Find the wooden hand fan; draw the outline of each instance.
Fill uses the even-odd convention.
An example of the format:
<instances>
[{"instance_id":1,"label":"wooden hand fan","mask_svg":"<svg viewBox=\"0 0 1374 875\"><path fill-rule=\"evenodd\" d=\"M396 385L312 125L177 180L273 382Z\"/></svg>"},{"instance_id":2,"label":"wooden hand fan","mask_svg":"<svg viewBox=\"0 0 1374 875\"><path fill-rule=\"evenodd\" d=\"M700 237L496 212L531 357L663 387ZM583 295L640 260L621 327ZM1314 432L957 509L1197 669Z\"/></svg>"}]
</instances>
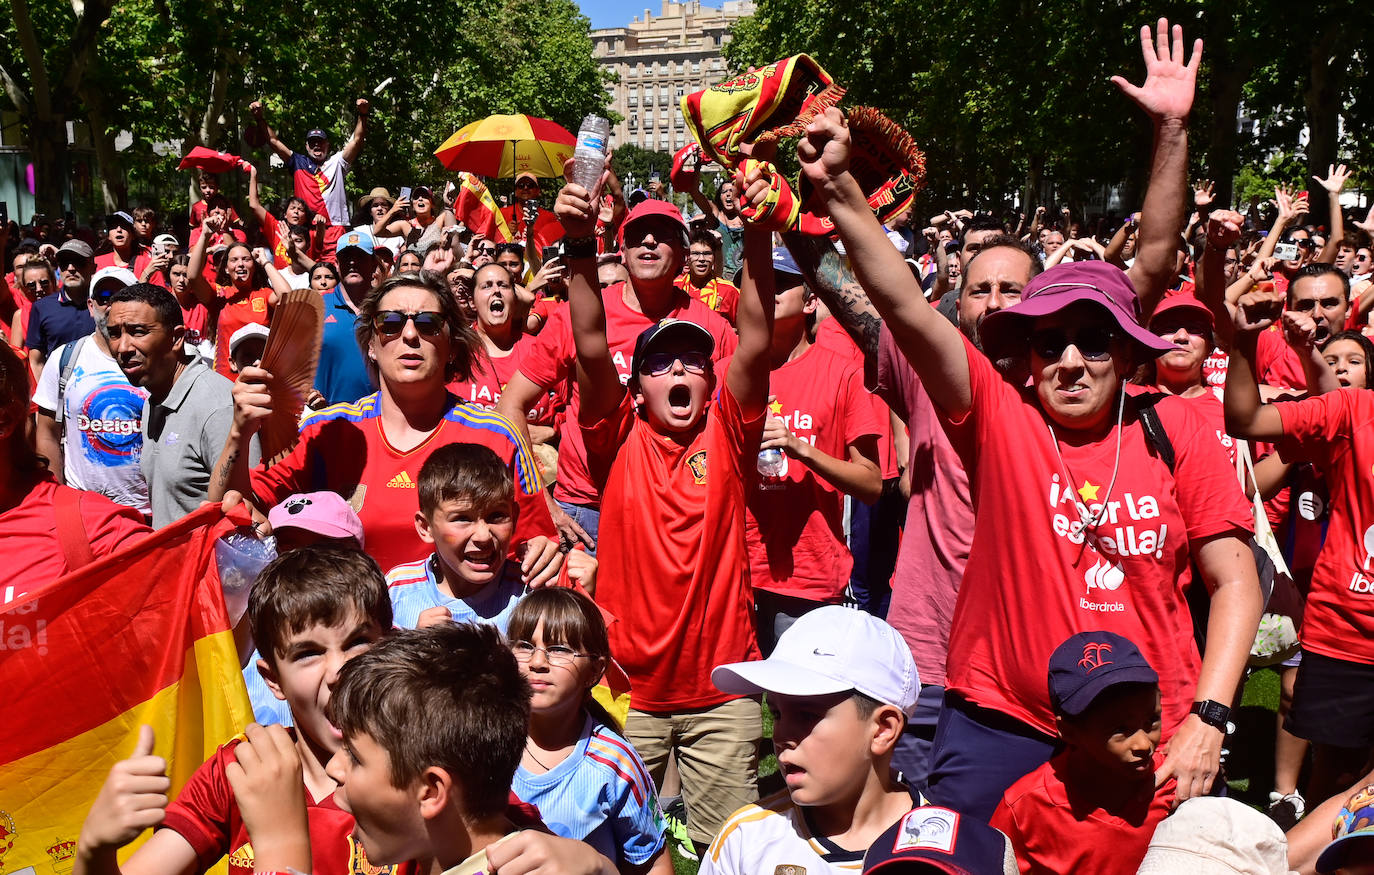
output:
<instances>
[{"instance_id":1,"label":"wooden hand fan","mask_svg":"<svg viewBox=\"0 0 1374 875\"><path fill-rule=\"evenodd\" d=\"M270 466L288 454L299 438L299 424L306 399L312 392L321 349L324 318L324 301L319 292L309 288L293 290L279 300L272 317L268 339L261 361L261 367L274 375L269 384L273 412L264 422L258 433L263 461Z\"/></svg>"}]
</instances>

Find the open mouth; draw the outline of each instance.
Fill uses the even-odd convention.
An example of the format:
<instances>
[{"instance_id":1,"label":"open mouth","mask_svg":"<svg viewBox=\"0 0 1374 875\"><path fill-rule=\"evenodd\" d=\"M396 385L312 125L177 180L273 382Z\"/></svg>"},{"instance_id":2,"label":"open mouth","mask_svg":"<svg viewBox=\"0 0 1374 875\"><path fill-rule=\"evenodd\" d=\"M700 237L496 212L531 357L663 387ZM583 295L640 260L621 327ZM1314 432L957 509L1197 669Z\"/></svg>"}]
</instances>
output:
<instances>
[{"instance_id":1,"label":"open mouth","mask_svg":"<svg viewBox=\"0 0 1374 875\"><path fill-rule=\"evenodd\" d=\"M675 413L688 411L691 407L692 395L690 389L685 385L680 384L670 387L667 398L669 407Z\"/></svg>"},{"instance_id":2,"label":"open mouth","mask_svg":"<svg viewBox=\"0 0 1374 875\"><path fill-rule=\"evenodd\" d=\"M500 315L506 311L506 305L504 299L498 296L494 296L489 299L488 310L494 315Z\"/></svg>"},{"instance_id":3,"label":"open mouth","mask_svg":"<svg viewBox=\"0 0 1374 875\"><path fill-rule=\"evenodd\" d=\"M481 551L483 552L469 553L464 555L463 559L465 564L474 570L485 571L490 571L497 565L500 560L499 554L495 551Z\"/></svg>"}]
</instances>

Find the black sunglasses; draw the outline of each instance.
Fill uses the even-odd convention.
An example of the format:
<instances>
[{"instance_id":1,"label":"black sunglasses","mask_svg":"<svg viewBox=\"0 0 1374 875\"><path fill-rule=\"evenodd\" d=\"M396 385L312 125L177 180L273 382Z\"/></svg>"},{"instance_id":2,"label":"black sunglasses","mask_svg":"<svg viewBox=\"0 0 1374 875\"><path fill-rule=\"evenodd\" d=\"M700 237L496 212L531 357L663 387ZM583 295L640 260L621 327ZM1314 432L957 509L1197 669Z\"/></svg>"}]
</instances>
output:
<instances>
[{"instance_id":1,"label":"black sunglasses","mask_svg":"<svg viewBox=\"0 0 1374 875\"><path fill-rule=\"evenodd\" d=\"M102 287L92 291L91 296L96 303L103 305L107 303L120 289L106 287Z\"/></svg>"},{"instance_id":2,"label":"black sunglasses","mask_svg":"<svg viewBox=\"0 0 1374 875\"><path fill-rule=\"evenodd\" d=\"M408 321L413 321L418 334L427 337L433 337L439 335L445 327L445 321L442 313L435 311L424 311L416 313L408 313L400 311L389 310L379 312L373 320L374 329L386 337L393 337L402 333Z\"/></svg>"},{"instance_id":3,"label":"black sunglasses","mask_svg":"<svg viewBox=\"0 0 1374 875\"><path fill-rule=\"evenodd\" d=\"M680 361L685 371L696 374L703 374L711 362L707 354L697 351L687 351L679 353L671 353L667 352L651 353L646 356L640 368L640 374L654 376L660 376L671 370L675 362Z\"/></svg>"},{"instance_id":4,"label":"black sunglasses","mask_svg":"<svg viewBox=\"0 0 1374 875\"><path fill-rule=\"evenodd\" d=\"M1058 360L1069 345L1074 346L1086 361L1105 361L1111 357L1111 345L1118 335L1108 327L1084 327L1071 336L1061 329L1046 329L1032 333L1030 337L1030 350L1045 360Z\"/></svg>"}]
</instances>

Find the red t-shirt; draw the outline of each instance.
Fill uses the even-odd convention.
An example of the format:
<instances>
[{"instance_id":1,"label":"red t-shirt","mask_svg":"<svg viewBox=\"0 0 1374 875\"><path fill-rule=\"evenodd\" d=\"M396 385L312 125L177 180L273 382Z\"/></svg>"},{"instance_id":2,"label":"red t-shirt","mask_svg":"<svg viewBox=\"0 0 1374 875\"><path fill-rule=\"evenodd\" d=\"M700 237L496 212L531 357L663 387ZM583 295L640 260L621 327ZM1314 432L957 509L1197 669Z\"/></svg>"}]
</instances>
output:
<instances>
[{"instance_id":1,"label":"red t-shirt","mask_svg":"<svg viewBox=\"0 0 1374 875\"><path fill-rule=\"evenodd\" d=\"M1190 404L1174 397L1162 397L1154 405L1177 456L1173 473L1153 451L1136 416L1137 398L1129 398L1120 441L1115 427L1095 441L1081 441L1059 428L1058 452L1032 387L1015 388L964 338L971 385L971 409L957 421L941 416L968 475L975 512L974 535L953 618L947 663L947 688L980 706L1003 712L1049 735L1056 734L1044 670L1054 649L1073 633L1103 629L1133 640L1160 676L1166 740L1189 713L1200 665L1184 591L1190 583L1190 542L1221 535L1247 535L1252 529L1251 508L1211 430ZM1095 547L1084 535L1076 498L1100 516Z\"/></svg>"},{"instance_id":2,"label":"red t-shirt","mask_svg":"<svg viewBox=\"0 0 1374 875\"><path fill-rule=\"evenodd\" d=\"M512 544L519 544L539 534L557 539L544 494L537 464L521 433L506 419L493 412L456 400L440 425L425 441L406 451L393 447L387 440L382 428L380 391L352 403L337 404L304 417L300 442L286 458L269 468L259 467L252 472L253 493L269 507L294 493L331 490L349 500L363 524L366 551L385 569L427 557L434 549L420 540L413 519L419 505L417 489L420 468L435 448L462 441L489 447L508 463L514 478L519 512Z\"/></svg>"},{"instance_id":3,"label":"red t-shirt","mask_svg":"<svg viewBox=\"0 0 1374 875\"><path fill-rule=\"evenodd\" d=\"M1229 363L1229 354L1215 347L1204 362L1203 367L1204 382L1210 387L1224 387Z\"/></svg>"},{"instance_id":4,"label":"red t-shirt","mask_svg":"<svg viewBox=\"0 0 1374 875\"><path fill-rule=\"evenodd\" d=\"M1276 325L1258 334L1255 361L1256 382L1277 387L1307 390L1306 377L1298 354L1285 340L1282 332ZM1351 310L1341 330L1358 330L1357 312Z\"/></svg>"},{"instance_id":5,"label":"red t-shirt","mask_svg":"<svg viewBox=\"0 0 1374 875\"><path fill-rule=\"evenodd\" d=\"M736 698L716 690L709 675L717 664L760 659L752 622L753 604L744 534L745 497L761 437L763 416L746 421L722 374L714 400L694 434L672 437L658 433L636 415L628 393L620 407L600 423L583 428L590 464L605 497L599 522L597 602L618 619L609 629L612 652L630 677L636 710L667 712L708 707Z\"/></svg>"},{"instance_id":6,"label":"red t-shirt","mask_svg":"<svg viewBox=\"0 0 1374 875\"><path fill-rule=\"evenodd\" d=\"M254 853L231 786L225 774L227 765L235 761L234 750L241 741L236 740L222 746L194 773L175 800L167 806L165 819L158 829L169 829L181 835L193 848L198 858L197 871L206 871L227 854L229 875L253 875L255 868ZM338 806L332 793L317 802L306 792L313 875L413 875L419 871L415 861L379 867L368 860L363 845L353 837L354 817ZM519 826L543 827L537 810L520 801L512 792L505 815Z\"/></svg>"},{"instance_id":7,"label":"red t-shirt","mask_svg":"<svg viewBox=\"0 0 1374 875\"><path fill-rule=\"evenodd\" d=\"M491 409L495 406L510 379L534 353L536 340L535 335L523 334L505 357L484 356L479 358L468 381L455 381L447 386L449 391L466 401ZM568 380L564 381L541 395L533 408L526 411L528 425L554 426L560 414L567 405L569 393Z\"/></svg>"},{"instance_id":8,"label":"red t-shirt","mask_svg":"<svg viewBox=\"0 0 1374 875\"><path fill-rule=\"evenodd\" d=\"M198 200L191 204L190 211L190 219L189 223L192 228L198 229L206 217L207 213L207 204L205 200ZM228 214L229 224L236 225L240 223L240 218L234 209L230 206Z\"/></svg>"},{"instance_id":9,"label":"red t-shirt","mask_svg":"<svg viewBox=\"0 0 1374 875\"><path fill-rule=\"evenodd\" d=\"M1325 541L1313 570L1301 634L1302 646L1326 657L1374 665L1374 652L1368 645L1374 638L1374 500L1374 437L1369 429L1374 422L1374 391L1347 389L1293 402L1278 402L1273 405L1282 419L1284 435L1277 448L1286 462L1310 461L1322 474L1330 492L1330 516Z\"/></svg>"},{"instance_id":10,"label":"red t-shirt","mask_svg":"<svg viewBox=\"0 0 1374 875\"><path fill-rule=\"evenodd\" d=\"M747 491L746 538L753 586L773 592L821 602L838 602L850 577L854 561L845 541L843 526L843 493L823 480L798 460L788 458L788 472L780 488L764 489L752 481ZM882 434L871 398L864 389L861 371L849 360L813 345L798 357L770 373L771 415L782 418L790 431L825 454L848 461L848 446L864 437Z\"/></svg>"},{"instance_id":11,"label":"red t-shirt","mask_svg":"<svg viewBox=\"0 0 1374 875\"><path fill-rule=\"evenodd\" d=\"M117 253L113 251L95 256L94 262L97 271L109 267L125 267L132 271L140 281L145 270L152 260L146 249L135 245L133 253L133 259L129 262L120 261Z\"/></svg>"},{"instance_id":12,"label":"red t-shirt","mask_svg":"<svg viewBox=\"0 0 1374 875\"><path fill-rule=\"evenodd\" d=\"M97 493L74 490L58 485L50 475L43 475L18 504L0 514L0 548L6 553L6 581L0 584L0 604L5 604L57 579L71 570L57 535L54 498L59 490L78 493L81 520L92 554L98 559L151 532L136 509L116 503Z\"/></svg>"},{"instance_id":13,"label":"red t-shirt","mask_svg":"<svg viewBox=\"0 0 1374 875\"><path fill-rule=\"evenodd\" d=\"M576 355L568 307L559 307L552 315L520 370L523 375L547 391L567 382L571 391L560 435L558 477L553 490L554 497L565 502L594 505L600 502L598 490L593 486L587 471L586 452L578 423L578 391L573 370ZM635 342L639 334L657 322L629 308L623 300L624 283L609 286L602 294L606 315L606 334L612 358L624 385L629 379ZM690 320L705 327L715 338L714 360L719 362L734 352L738 342L734 329L723 318L683 292L665 318ZM723 379L723 371L717 367L717 378Z\"/></svg>"},{"instance_id":14,"label":"red t-shirt","mask_svg":"<svg viewBox=\"0 0 1374 875\"><path fill-rule=\"evenodd\" d=\"M733 325L735 324L740 296L738 288L731 283L721 278L714 278L700 288L692 286L689 274L685 273L675 281L675 285L699 300L710 309L720 314Z\"/></svg>"},{"instance_id":15,"label":"red t-shirt","mask_svg":"<svg viewBox=\"0 0 1374 875\"><path fill-rule=\"evenodd\" d=\"M540 249L553 244L564 236L564 229L552 211L541 207L538 212L533 228L533 233L536 247ZM513 234L514 242L526 243L526 224L523 217L523 209L515 204L501 208L501 212Z\"/></svg>"},{"instance_id":16,"label":"red t-shirt","mask_svg":"<svg viewBox=\"0 0 1374 875\"><path fill-rule=\"evenodd\" d=\"M235 377L230 368L229 349L230 340L236 331L247 324L254 323L266 326L270 324L271 308L268 301L274 292L271 288L263 288L240 292L234 286L218 286L216 292L221 304L219 309L216 329L215 370L231 380Z\"/></svg>"},{"instance_id":17,"label":"red t-shirt","mask_svg":"<svg viewBox=\"0 0 1374 875\"><path fill-rule=\"evenodd\" d=\"M889 399L876 395L869 395L880 427L879 452L879 464L882 478L886 481L898 477L900 472L890 412ZM864 355L836 318L826 318L817 325L814 334L814 344L853 361L863 374L865 366ZM867 381L870 375L864 374Z\"/></svg>"},{"instance_id":18,"label":"red t-shirt","mask_svg":"<svg viewBox=\"0 0 1374 875\"><path fill-rule=\"evenodd\" d=\"M1172 777L1156 790L1152 778L1142 781L1140 792L1115 811L1107 811L1096 801L1098 786L1071 787L1063 753L1015 782L1004 794L989 823L1009 837L1022 875L1062 875L1066 873L1092 873L1096 875L1136 875L1157 825L1168 815L1178 786ZM1156 751L1153 767L1157 770L1164 762L1164 755Z\"/></svg>"}]
</instances>

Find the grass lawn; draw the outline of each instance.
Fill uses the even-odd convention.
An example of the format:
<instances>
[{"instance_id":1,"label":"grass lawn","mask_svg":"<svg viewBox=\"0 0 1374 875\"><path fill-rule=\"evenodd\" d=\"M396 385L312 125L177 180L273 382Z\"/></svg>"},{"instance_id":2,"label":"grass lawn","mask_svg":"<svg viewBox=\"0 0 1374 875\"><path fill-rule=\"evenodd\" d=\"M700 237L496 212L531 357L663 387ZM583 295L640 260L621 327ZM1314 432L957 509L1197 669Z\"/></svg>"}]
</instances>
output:
<instances>
[{"instance_id":1,"label":"grass lawn","mask_svg":"<svg viewBox=\"0 0 1374 875\"><path fill-rule=\"evenodd\" d=\"M1268 806L1268 795L1273 781L1273 753L1276 730L1275 714L1279 703L1279 678L1275 670L1266 668L1253 671L1245 683L1241 703L1233 717L1238 732L1230 740L1230 753L1226 765L1228 784L1231 795L1262 810ZM776 789L777 759L772 752L771 742L773 723L770 712L763 708L764 754L760 761L759 772L762 796ZM676 875L696 875L698 864L680 856L673 847L669 850Z\"/></svg>"}]
</instances>

